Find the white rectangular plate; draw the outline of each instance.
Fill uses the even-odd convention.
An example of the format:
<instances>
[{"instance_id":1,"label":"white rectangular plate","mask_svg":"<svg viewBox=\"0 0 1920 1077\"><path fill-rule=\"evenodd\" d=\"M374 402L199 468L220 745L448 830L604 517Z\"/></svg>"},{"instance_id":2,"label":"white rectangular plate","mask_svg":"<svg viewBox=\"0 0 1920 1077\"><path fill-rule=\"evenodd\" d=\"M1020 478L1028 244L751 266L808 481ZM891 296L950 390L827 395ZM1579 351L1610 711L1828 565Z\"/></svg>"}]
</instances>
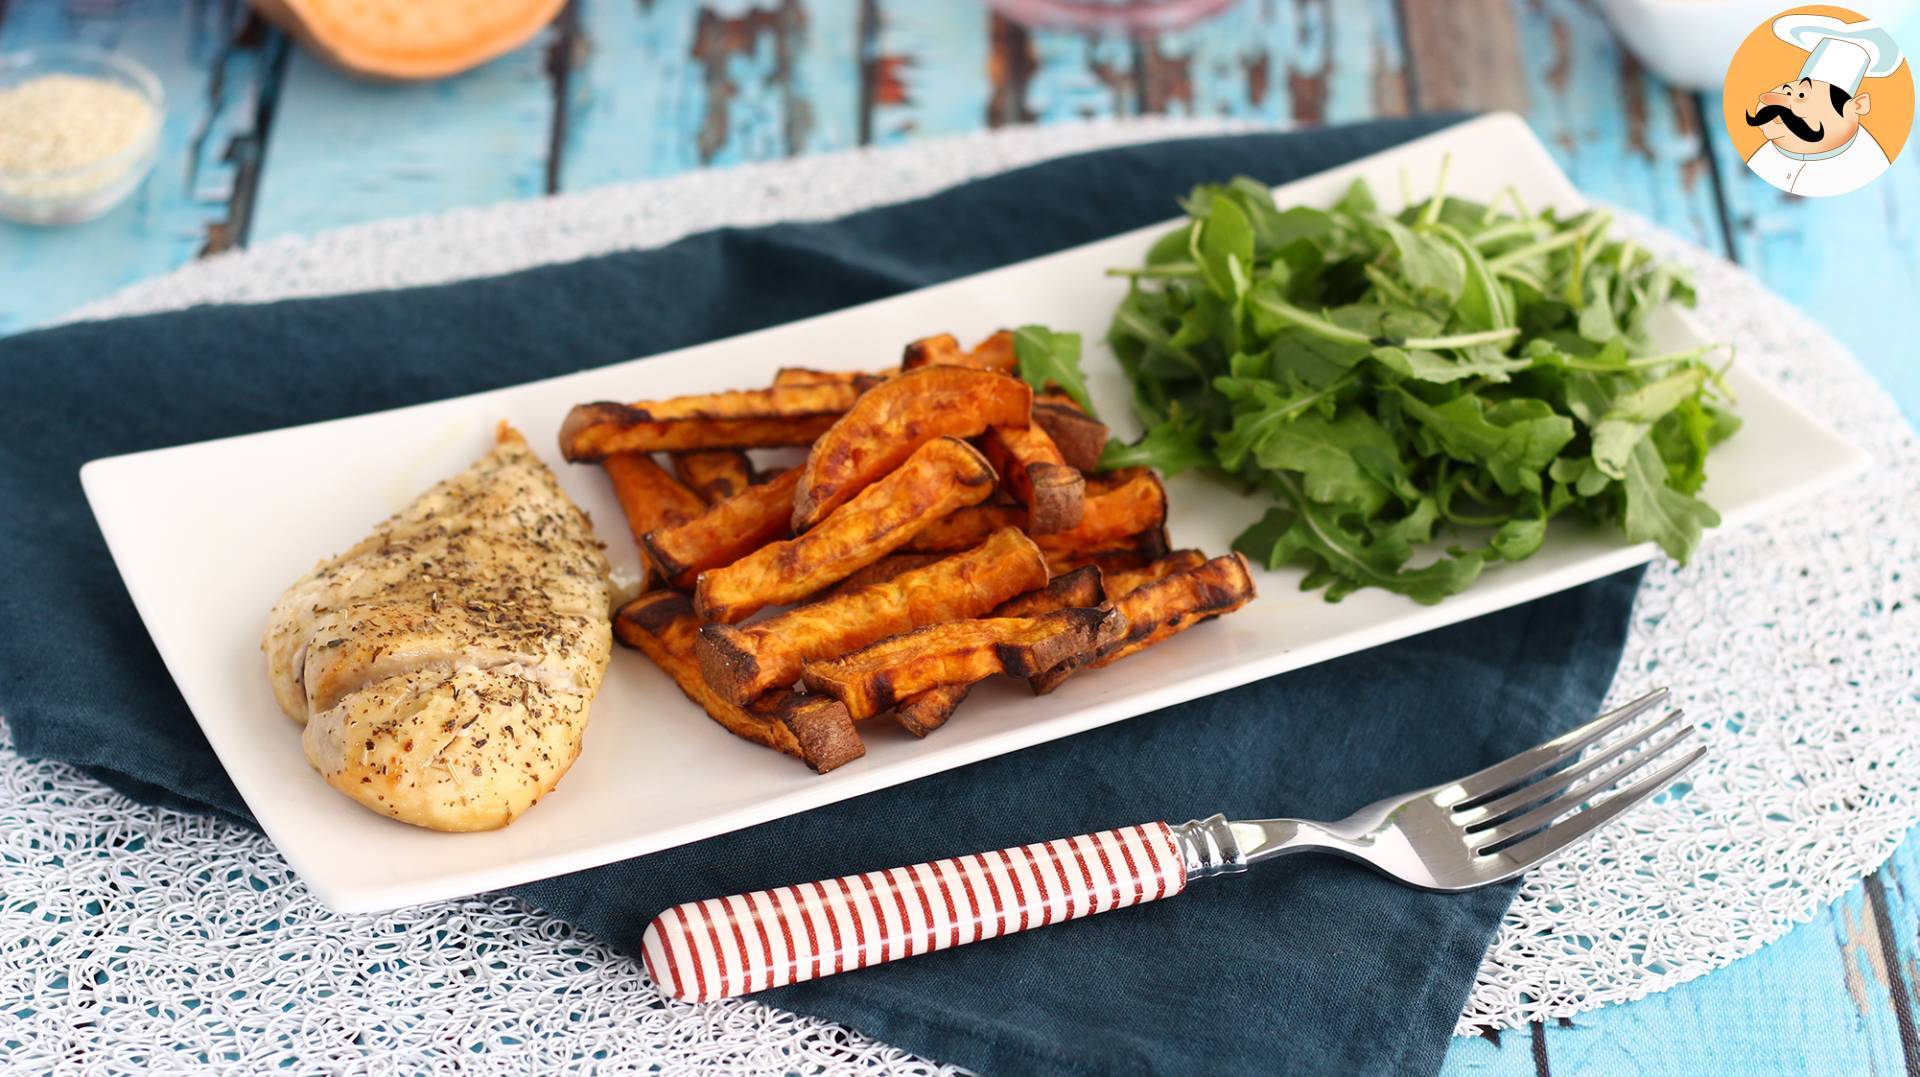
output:
<instances>
[{"instance_id":1,"label":"white rectangular plate","mask_svg":"<svg viewBox=\"0 0 1920 1077\"><path fill-rule=\"evenodd\" d=\"M487 448L496 422L510 419L549 457L569 494L597 520L614 559L631 575L636 555L601 471L561 464L555 450L558 422L576 401L638 399L765 384L780 362L873 369L895 362L902 342L944 329L971 341L1000 326L1039 322L1084 334L1086 368L1096 403L1122 436L1134 435L1123 379L1101 340L1125 285L1103 271L1137 263L1162 225L893 298L682 351L508 389L360 417L94 461L82 470L85 491L146 626L210 743L267 833L322 900L340 911L369 911L470 894L616 861L764 822L1060 737L1537 598L1648 560L1656 551L1595 529L1560 524L1535 558L1493 568L1469 591L1432 608L1380 591L1363 591L1334 606L1298 589L1298 571L1261 572L1261 597L1248 607L1036 701L1010 684L982 685L953 724L921 742L884 723L870 724L867 757L824 776L723 732L639 654L617 649L580 757L556 791L508 829L487 834L433 834L376 816L328 788L306 764L297 728L276 709L259 645L266 613L283 589L320 559L348 546L434 481L461 469ZM1511 183L1529 206L1577 210L1583 201L1517 116L1484 117L1277 190L1281 204L1329 204L1355 178L1366 177L1384 199L1399 193L1403 174L1422 187L1449 154L1452 192L1484 200ZM1707 496L1734 529L1807 496L1864 465L1864 456L1769 387L1734 371L1744 430L1714 454ZM1218 554L1265 507L1199 479L1170 483L1174 542ZM1662 331L1676 349L1698 338L1677 316Z\"/></svg>"}]
</instances>

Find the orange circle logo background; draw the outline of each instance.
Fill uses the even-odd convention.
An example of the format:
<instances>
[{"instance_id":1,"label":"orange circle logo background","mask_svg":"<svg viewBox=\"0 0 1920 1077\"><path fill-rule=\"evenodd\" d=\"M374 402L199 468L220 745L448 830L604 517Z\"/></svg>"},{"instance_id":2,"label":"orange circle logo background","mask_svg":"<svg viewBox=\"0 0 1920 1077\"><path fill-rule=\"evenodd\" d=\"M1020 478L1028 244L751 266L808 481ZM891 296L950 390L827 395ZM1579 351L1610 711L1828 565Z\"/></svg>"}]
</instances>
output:
<instances>
[{"instance_id":1,"label":"orange circle logo background","mask_svg":"<svg viewBox=\"0 0 1920 1077\"><path fill-rule=\"evenodd\" d=\"M1746 115L1757 108L1758 94L1795 78L1809 54L1774 35L1772 27L1774 20L1789 14L1810 14L1832 16L1847 22L1863 21L1866 17L1843 7L1828 5L1805 5L1784 9L1758 25L1735 52L1724 82L1722 102L1723 124L1743 160L1752 156L1766 141L1758 128L1747 126ZM1915 106L1915 92L1910 66L1905 59L1891 75L1863 80L1857 92L1871 94L1871 109L1861 122L1885 150L1889 160L1897 158L1910 132Z\"/></svg>"}]
</instances>

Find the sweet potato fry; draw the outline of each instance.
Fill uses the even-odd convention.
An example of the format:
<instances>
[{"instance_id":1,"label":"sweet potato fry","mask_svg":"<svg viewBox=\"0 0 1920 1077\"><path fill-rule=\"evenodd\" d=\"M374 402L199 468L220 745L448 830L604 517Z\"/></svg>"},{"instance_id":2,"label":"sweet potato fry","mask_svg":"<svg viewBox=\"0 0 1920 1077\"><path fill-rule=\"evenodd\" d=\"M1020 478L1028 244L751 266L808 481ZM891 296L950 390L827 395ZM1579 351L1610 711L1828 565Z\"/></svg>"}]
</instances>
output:
<instances>
[{"instance_id":1,"label":"sweet potato fry","mask_svg":"<svg viewBox=\"0 0 1920 1077\"><path fill-rule=\"evenodd\" d=\"M1099 606L1106 600L1103 578L1096 568L1090 566L1053 577L1046 586L1014 596L996 606L989 617L1033 617L1069 608Z\"/></svg>"},{"instance_id":2,"label":"sweet potato fry","mask_svg":"<svg viewBox=\"0 0 1920 1077\"><path fill-rule=\"evenodd\" d=\"M1166 575L1112 601L1113 609L1124 616L1128 628L1091 655L1084 655L1029 679L1035 694L1049 693L1079 670L1102 667L1170 637L1201 622L1237 610L1257 595L1245 556L1235 552L1208 560L1198 567Z\"/></svg>"},{"instance_id":3,"label":"sweet potato fry","mask_svg":"<svg viewBox=\"0 0 1920 1077\"><path fill-rule=\"evenodd\" d=\"M825 519L829 513L896 468L922 446L941 436L971 437L991 425L1023 427L1028 423L1032 392L1023 382L997 374L957 366L929 366L902 374L867 392L811 446L795 498L793 528L797 535Z\"/></svg>"},{"instance_id":4,"label":"sweet potato fry","mask_svg":"<svg viewBox=\"0 0 1920 1077\"><path fill-rule=\"evenodd\" d=\"M777 370L772 383L774 388L788 388L811 385L831 384L850 385L863 392L891 376L891 373L873 373L857 371L828 371L798 367L782 367Z\"/></svg>"},{"instance_id":5,"label":"sweet potato fry","mask_svg":"<svg viewBox=\"0 0 1920 1077\"><path fill-rule=\"evenodd\" d=\"M1082 472L1095 471L1109 437L1109 430L1105 424L1087 414L1069 397L1061 392L1037 393L1031 414L1032 423L1039 426L1052 438L1067 464Z\"/></svg>"},{"instance_id":6,"label":"sweet potato fry","mask_svg":"<svg viewBox=\"0 0 1920 1077\"><path fill-rule=\"evenodd\" d=\"M854 572L845 578L808 597L805 602L818 602L875 584L889 581L902 574L940 560L949 555L941 552L906 552L891 554Z\"/></svg>"},{"instance_id":7,"label":"sweet potato fry","mask_svg":"<svg viewBox=\"0 0 1920 1077\"><path fill-rule=\"evenodd\" d=\"M694 651L699 623L687 595L663 591L641 596L622 608L614 620L615 635L624 643L642 651L676 682L686 696L704 709L713 720L735 735L799 758L820 774L866 754L864 747L843 704L828 696L802 694L784 689L767 694L745 706L723 699L709 688L700 673Z\"/></svg>"},{"instance_id":8,"label":"sweet potato fry","mask_svg":"<svg viewBox=\"0 0 1920 1077\"><path fill-rule=\"evenodd\" d=\"M1179 572L1189 571L1206 563L1207 557L1198 549L1185 549L1172 552L1132 569L1102 570L1107 596L1111 599L1121 598L1142 586Z\"/></svg>"},{"instance_id":9,"label":"sweet potato fry","mask_svg":"<svg viewBox=\"0 0 1920 1077\"><path fill-rule=\"evenodd\" d=\"M790 469L710 507L704 514L677 526L656 529L644 535L643 544L655 567L678 589L692 589L700 572L731 563L770 542L787 536L792 495L799 478L798 468Z\"/></svg>"},{"instance_id":10,"label":"sweet potato fry","mask_svg":"<svg viewBox=\"0 0 1920 1077\"><path fill-rule=\"evenodd\" d=\"M971 364L981 368L995 370L1011 374L1017 369L1013 330L1000 329L975 344L968 354Z\"/></svg>"},{"instance_id":11,"label":"sweet potato fry","mask_svg":"<svg viewBox=\"0 0 1920 1077\"><path fill-rule=\"evenodd\" d=\"M1029 510L1025 530L1035 536L1067 531L1079 525L1086 484L1084 476L1066 463L1058 447L1041 427L1032 424L1025 428L989 427L980 438L985 454L1001 476L1004 486Z\"/></svg>"},{"instance_id":12,"label":"sweet potato fry","mask_svg":"<svg viewBox=\"0 0 1920 1077\"><path fill-rule=\"evenodd\" d=\"M1068 608L1097 606L1105 600L1101 572L1090 566L1055 578L1045 587L1012 597L993 609L989 617L1032 617ZM931 688L904 699L894 708L893 716L897 724L916 737L923 737L946 722L971 691L971 684L951 684Z\"/></svg>"},{"instance_id":13,"label":"sweet potato fry","mask_svg":"<svg viewBox=\"0 0 1920 1077\"><path fill-rule=\"evenodd\" d=\"M1165 552L1163 529L1166 517L1166 494L1157 476L1146 469L1135 469L1117 478L1109 476L1090 476L1079 523L1070 530L1034 536L1037 544L1053 559L1161 544L1150 552L1155 556ZM998 527L1025 523L1025 511L1004 505L980 505L961 509L924 530L907 548L916 551L955 549L976 544Z\"/></svg>"},{"instance_id":14,"label":"sweet potato fry","mask_svg":"<svg viewBox=\"0 0 1920 1077\"><path fill-rule=\"evenodd\" d=\"M576 405L564 420L560 433L560 448L567 461L596 461L618 450L666 451L808 445L838 420L862 393L860 387L850 382L832 382L688 396L629 404L602 402Z\"/></svg>"},{"instance_id":15,"label":"sweet potato fry","mask_svg":"<svg viewBox=\"0 0 1920 1077\"><path fill-rule=\"evenodd\" d=\"M1012 332L1003 328L978 343L970 350L962 350L953 334L944 333L912 342L904 350L901 366L903 371L930 365L956 365L1008 373L1014 373L1016 362Z\"/></svg>"},{"instance_id":16,"label":"sweet potato fry","mask_svg":"<svg viewBox=\"0 0 1920 1077\"><path fill-rule=\"evenodd\" d=\"M1089 565L1100 567L1104 571L1123 571L1142 568L1168 552L1170 544L1166 527L1160 526L1147 529L1091 550L1061 549L1042 549L1047 556L1050 570L1057 575Z\"/></svg>"},{"instance_id":17,"label":"sweet potato fry","mask_svg":"<svg viewBox=\"0 0 1920 1077\"><path fill-rule=\"evenodd\" d=\"M636 542L641 543L644 554L644 534L657 528L677 526L706 512L702 499L662 468L646 452L623 452L611 455L602 461ZM650 576L650 558L643 557L643 569ZM650 581L642 579L642 590Z\"/></svg>"},{"instance_id":18,"label":"sweet potato fry","mask_svg":"<svg viewBox=\"0 0 1920 1077\"><path fill-rule=\"evenodd\" d=\"M992 491L997 477L981 453L957 438L941 437L924 442L901 466L865 488L807 534L764 546L728 565L701 572L695 588L697 610L705 621L736 622L767 606L795 602L877 560L909 542L920 529L954 509L984 500Z\"/></svg>"},{"instance_id":19,"label":"sweet potato fry","mask_svg":"<svg viewBox=\"0 0 1920 1077\"><path fill-rule=\"evenodd\" d=\"M1114 611L1095 608L1073 608L1033 617L994 618L937 624L885 639L837 659L807 662L802 675L809 690L841 699L855 720L867 718L927 689L950 684L970 684L1000 672L1020 677L1036 675L1124 636L1126 629L1124 616Z\"/></svg>"},{"instance_id":20,"label":"sweet potato fry","mask_svg":"<svg viewBox=\"0 0 1920 1077\"><path fill-rule=\"evenodd\" d=\"M946 723L970 694L974 683L941 685L921 691L899 702L890 713L898 726L916 738L923 738Z\"/></svg>"},{"instance_id":21,"label":"sweet potato fry","mask_svg":"<svg viewBox=\"0 0 1920 1077\"><path fill-rule=\"evenodd\" d=\"M673 453L671 458L675 475L707 503L715 503L739 493L753 483L753 466L746 453L738 450L710 450Z\"/></svg>"},{"instance_id":22,"label":"sweet potato fry","mask_svg":"<svg viewBox=\"0 0 1920 1077\"><path fill-rule=\"evenodd\" d=\"M904 348L900 367L903 371L931 365L965 365L966 354L952 333L940 333L910 342Z\"/></svg>"},{"instance_id":23,"label":"sweet potato fry","mask_svg":"<svg viewBox=\"0 0 1920 1077\"><path fill-rule=\"evenodd\" d=\"M1016 504L990 503L962 508L934 522L920 532L905 548L912 552L950 552L976 545L988 535L1002 528L1023 526L1028 516L1025 508Z\"/></svg>"},{"instance_id":24,"label":"sweet potato fry","mask_svg":"<svg viewBox=\"0 0 1920 1077\"><path fill-rule=\"evenodd\" d=\"M740 703L797 680L804 661L841 655L881 639L931 624L977 617L1015 595L1045 586L1048 576L1043 556L1030 538L1011 527L995 534L978 547L851 592L794 608L776 616L745 625L709 624L702 628L696 651L707 682L723 698Z\"/></svg>"},{"instance_id":25,"label":"sweet potato fry","mask_svg":"<svg viewBox=\"0 0 1920 1077\"><path fill-rule=\"evenodd\" d=\"M1042 548L1049 551L1093 551L1109 547L1139 533L1163 526L1167 516L1167 500L1165 490L1156 474L1144 470L1116 483L1090 483L1079 520L1073 528L1042 537Z\"/></svg>"}]
</instances>

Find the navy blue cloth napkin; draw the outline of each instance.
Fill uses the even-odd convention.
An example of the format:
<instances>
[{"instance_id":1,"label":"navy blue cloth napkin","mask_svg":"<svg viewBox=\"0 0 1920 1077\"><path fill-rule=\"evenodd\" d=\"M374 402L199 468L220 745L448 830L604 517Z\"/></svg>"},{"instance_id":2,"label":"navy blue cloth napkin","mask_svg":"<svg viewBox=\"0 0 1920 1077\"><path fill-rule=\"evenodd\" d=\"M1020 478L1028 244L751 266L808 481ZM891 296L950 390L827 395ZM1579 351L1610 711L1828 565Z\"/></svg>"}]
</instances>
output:
<instances>
[{"instance_id":1,"label":"navy blue cloth napkin","mask_svg":"<svg viewBox=\"0 0 1920 1077\"><path fill-rule=\"evenodd\" d=\"M1104 151L1056 161L831 222L709 232L664 247L439 287L249 306L224 306L58 328L0 341L0 565L0 707L23 754L72 762L141 800L250 820L151 647L82 498L76 469L95 457L309 422L502 386L706 341L934 283L1166 219L1192 184L1246 173L1276 183L1324 169L1443 125L1428 118L1302 133L1201 139ZM1211 814L1337 816L1380 796L1464 773L1546 737L1593 713L1614 671L1638 576L1628 573L1506 612L866 797L676 850L519 888L524 898L631 952L650 916L672 903L1149 821ZM1445 897L1402 888L1340 861L1299 857L1244 876L1205 882L1174 900L775 992L766 1002L848 1024L916 1054L989 1072L1418 1073L1436 1070L1480 959L1513 887Z\"/></svg>"}]
</instances>

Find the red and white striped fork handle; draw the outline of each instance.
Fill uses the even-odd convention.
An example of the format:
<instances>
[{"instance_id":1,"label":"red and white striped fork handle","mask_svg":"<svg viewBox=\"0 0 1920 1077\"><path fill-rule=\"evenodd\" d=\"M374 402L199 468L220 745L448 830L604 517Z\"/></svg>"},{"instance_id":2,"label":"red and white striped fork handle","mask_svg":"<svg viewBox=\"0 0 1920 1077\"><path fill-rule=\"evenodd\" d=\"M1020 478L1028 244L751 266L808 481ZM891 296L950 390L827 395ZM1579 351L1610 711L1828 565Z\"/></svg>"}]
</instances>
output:
<instances>
[{"instance_id":1,"label":"red and white striped fork handle","mask_svg":"<svg viewBox=\"0 0 1920 1077\"><path fill-rule=\"evenodd\" d=\"M645 969L662 993L680 1001L699 1002L756 992L1172 896L1184 890L1188 876L1181 848L1168 823L1153 823L900 868L683 904L666 910L647 927L641 944Z\"/></svg>"}]
</instances>

